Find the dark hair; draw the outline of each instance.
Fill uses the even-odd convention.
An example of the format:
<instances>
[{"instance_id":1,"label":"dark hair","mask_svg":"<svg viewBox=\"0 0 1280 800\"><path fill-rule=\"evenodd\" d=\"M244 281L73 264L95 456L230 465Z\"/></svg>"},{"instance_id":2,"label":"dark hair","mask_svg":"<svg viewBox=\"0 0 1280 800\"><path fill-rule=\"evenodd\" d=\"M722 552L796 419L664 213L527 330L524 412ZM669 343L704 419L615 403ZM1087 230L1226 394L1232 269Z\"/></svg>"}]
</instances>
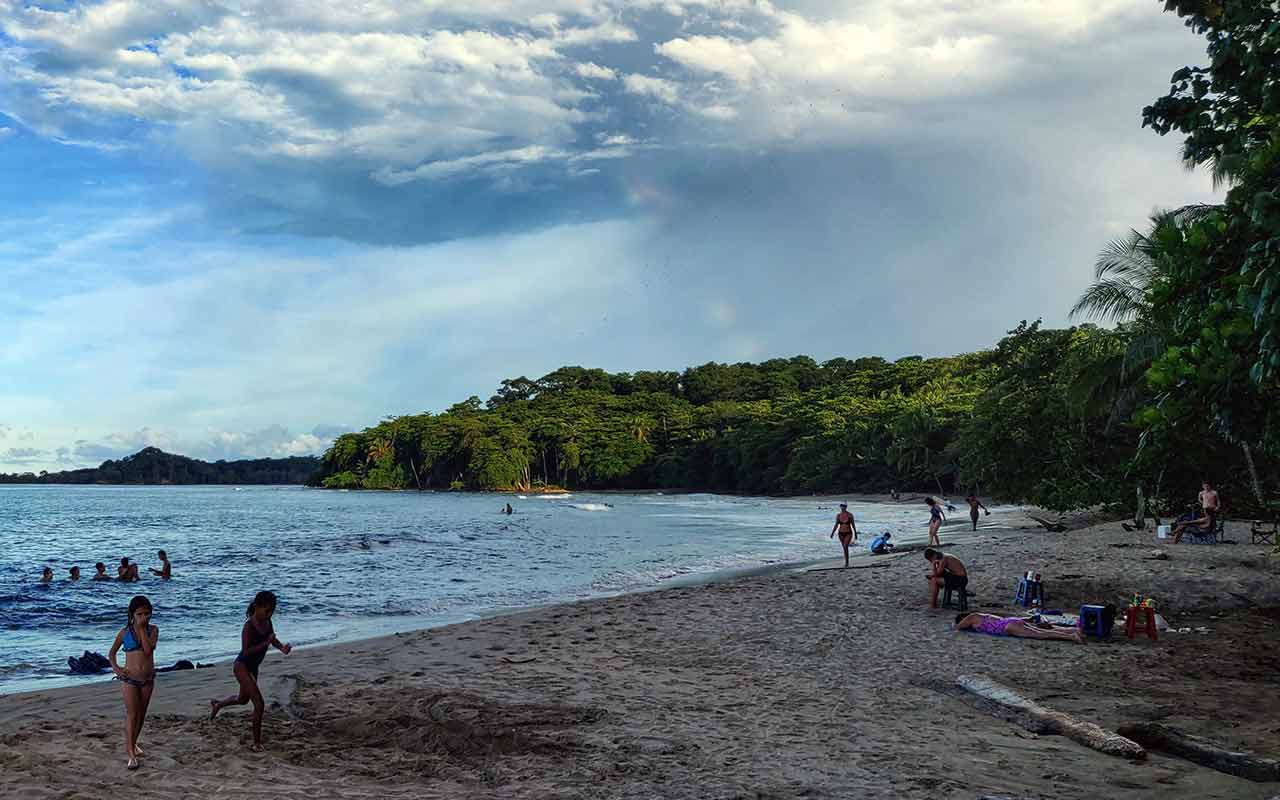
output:
<instances>
[{"instance_id":1,"label":"dark hair","mask_svg":"<svg viewBox=\"0 0 1280 800\"><path fill-rule=\"evenodd\" d=\"M74 565L69 568L69 572L78 572L80 569L78 565Z\"/></svg>"},{"instance_id":2,"label":"dark hair","mask_svg":"<svg viewBox=\"0 0 1280 800\"><path fill-rule=\"evenodd\" d=\"M158 553L159 557L163 558L167 558L167 554L166 554L165 550L162 549L158 551Z\"/></svg>"},{"instance_id":3,"label":"dark hair","mask_svg":"<svg viewBox=\"0 0 1280 800\"><path fill-rule=\"evenodd\" d=\"M42 572L53 573L53 569L49 566L45 566Z\"/></svg>"},{"instance_id":4,"label":"dark hair","mask_svg":"<svg viewBox=\"0 0 1280 800\"><path fill-rule=\"evenodd\" d=\"M248 606L245 616L252 616L258 607L269 607L274 608L277 604L277 598L272 592L263 590L257 593Z\"/></svg>"},{"instance_id":5,"label":"dark hair","mask_svg":"<svg viewBox=\"0 0 1280 800\"><path fill-rule=\"evenodd\" d=\"M937 501L932 497L926 497L924 502L928 505L934 505Z\"/></svg>"},{"instance_id":6,"label":"dark hair","mask_svg":"<svg viewBox=\"0 0 1280 800\"><path fill-rule=\"evenodd\" d=\"M931 560L936 557L940 557L942 556L941 552L932 548L926 548L923 553L924 557Z\"/></svg>"},{"instance_id":7,"label":"dark hair","mask_svg":"<svg viewBox=\"0 0 1280 800\"><path fill-rule=\"evenodd\" d=\"M120 562L122 566L128 565L129 559L127 556L121 558L121 562Z\"/></svg>"},{"instance_id":8,"label":"dark hair","mask_svg":"<svg viewBox=\"0 0 1280 800\"><path fill-rule=\"evenodd\" d=\"M961 612L956 615L955 620L955 624L959 624L963 619L969 615L969 612Z\"/></svg>"},{"instance_id":9,"label":"dark hair","mask_svg":"<svg viewBox=\"0 0 1280 800\"><path fill-rule=\"evenodd\" d=\"M104 563L102 562L97 562L95 565L95 569L102 571L106 568Z\"/></svg>"},{"instance_id":10,"label":"dark hair","mask_svg":"<svg viewBox=\"0 0 1280 800\"><path fill-rule=\"evenodd\" d=\"M132 623L133 615L140 607L152 612L152 606L148 598L142 595L132 597L128 607L128 618L130 623Z\"/></svg>"}]
</instances>

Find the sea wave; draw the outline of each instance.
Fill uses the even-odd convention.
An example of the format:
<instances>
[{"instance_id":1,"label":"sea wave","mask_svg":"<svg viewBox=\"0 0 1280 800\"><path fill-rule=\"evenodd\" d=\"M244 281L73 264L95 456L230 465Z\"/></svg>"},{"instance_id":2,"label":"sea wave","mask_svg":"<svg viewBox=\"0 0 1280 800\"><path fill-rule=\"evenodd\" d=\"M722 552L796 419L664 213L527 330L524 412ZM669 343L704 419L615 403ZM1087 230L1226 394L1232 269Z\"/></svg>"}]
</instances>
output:
<instances>
[{"instance_id":1,"label":"sea wave","mask_svg":"<svg viewBox=\"0 0 1280 800\"><path fill-rule=\"evenodd\" d=\"M584 511L595 512L610 511L612 507L608 504L594 503L573 503L569 506Z\"/></svg>"}]
</instances>

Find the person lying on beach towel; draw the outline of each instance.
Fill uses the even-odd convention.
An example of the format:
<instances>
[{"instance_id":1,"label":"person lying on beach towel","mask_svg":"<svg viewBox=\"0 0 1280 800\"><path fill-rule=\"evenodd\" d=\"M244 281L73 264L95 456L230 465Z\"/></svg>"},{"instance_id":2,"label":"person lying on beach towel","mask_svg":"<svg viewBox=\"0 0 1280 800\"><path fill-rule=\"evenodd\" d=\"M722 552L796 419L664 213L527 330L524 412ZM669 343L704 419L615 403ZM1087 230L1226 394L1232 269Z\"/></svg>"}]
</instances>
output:
<instances>
[{"instance_id":1,"label":"person lying on beach towel","mask_svg":"<svg viewBox=\"0 0 1280 800\"><path fill-rule=\"evenodd\" d=\"M971 630L989 635L1035 639L1070 641L1083 644L1085 640L1079 628L1062 629L1038 627L1025 620L1015 617L1004 617L980 613L962 613L955 616L955 630Z\"/></svg>"}]
</instances>

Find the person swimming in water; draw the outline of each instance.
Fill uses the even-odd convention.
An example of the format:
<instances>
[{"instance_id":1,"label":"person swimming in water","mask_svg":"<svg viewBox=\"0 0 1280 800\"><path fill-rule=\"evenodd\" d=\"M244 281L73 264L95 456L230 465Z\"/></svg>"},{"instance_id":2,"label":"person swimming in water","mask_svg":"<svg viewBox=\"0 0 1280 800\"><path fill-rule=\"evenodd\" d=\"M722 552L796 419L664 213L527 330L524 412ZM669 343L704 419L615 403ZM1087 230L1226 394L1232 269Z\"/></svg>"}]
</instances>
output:
<instances>
[{"instance_id":1,"label":"person swimming in water","mask_svg":"<svg viewBox=\"0 0 1280 800\"><path fill-rule=\"evenodd\" d=\"M841 545L843 550L845 567L849 567L849 545L857 538L856 523L854 517L847 509L847 503L839 503L840 510L835 519L830 538L834 538L838 530Z\"/></svg>"},{"instance_id":2,"label":"person swimming in water","mask_svg":"<svg viewBox=\"0 0 1280 800\"><path fill-rule=\"evenodd\" d=\"M137 565L131 563L129 557L122 557L118 571L118 580L124 582L133 582L139 580L139 571Z\"/></svg>"},{"instance_id":3,"label":"person swimming in water","mask_svg":"<svg viewBox=\"0 0 1280 800\"><path fill-rule=\"evenodd\" d=\"M106 573L106 565L102 562L97 562L95 565L96 572L92 579L95 581L109 581L114 580Z\"/></svg>"},{"instance_id":4,"label":"person swimming in water","mask_svg":"<svg viewBox=\"0 0 1280 800\"><path fill-rule=\"evenodd\" d=\"M271 620L277 604L277 597L270 591L259 591L249 605L241 634L242 642L241 649L234 662L234 674L239 684L239 692L224 699L210 699L211 711L210 719L214 719L225 706L253 703L252 728L254 742L251 748L252 752L262 752L262 722L264 711L264 701L258 685L259 668L269 648L273 646L287 656L293 650L290 644L282 644L275 635Z\"/></svg>"},{"instance_id":5,"label":"person swimming in water","mask_svg":"<svg viewBox=\"0 0 1280 800\"><path fill-rule=\"evenodd\" d=\"M1066 629L1038 627L1025 620L1014 617L1003 617L981 613L962 613L955 616L955 630L971 630L989 635L1047 640L1071 641L1083 644L1085 640L1079 628Z\"/></svg>"},{"instance_id":6,"label":"person swimming in water","mask_svg":"<svg viewBox=\"0 0 1280 800\"><path fill-rule=\"evenodd\" d=\"M73 581L79 581L81 577L80 572L80 568L77 566L72 566L69 570L69 575L68 580Z\"/></svg>"},{"instance_id":7,"label":"person swimming in water","mask_svg":"<svg viewBox=\"0 0 1280 800\"><path fill-rule=\"evenodd\" d=\"M52 582L54 578L54 573L51 567L46 566L43 569L40 583L44 584L48 584Z\"/></svg>"},{"instance_id":8,"label":"person swimming in water","mask_svg":"<svg viewBox=\"0 0 1280 800\"><path fill-rule=\"evenodd\" d=\"M162 565L160 569L152 568L148 570L154 575L160 577L165 580L171 579L172 575L172 571L171 564L168 558L165 550L158 550L158 556Z\"/></svg>"},{"instance_id":9,"label":"person swimming in water","mask_svg":"<svg viewBox=\"0 0 1280 800\"><path fill-rule=\"evenodd\" d=\"M152 607L148 597L139 595L132 598L128 607L128 624L119 631L109 651L108 659L116 679L122 681L122 693L126 714L124 730L128 770L137 769L139 759L143 754L137 743L153 693L155 673L154 652L158 638L158 628L150 623ZM117 652L122 649L125 653L125 664L122 668L117 662Z\"/></svg>"},{"instance_id":10,"label":"person swimming in water","mask_svg":"<svg viewBox=\"0 0 1280 800\"><path fill-rule=\"evenodd\" d=\"M938 501L931 497L926 497L925 502L930 507L930 519L928 531L928 545L933 546L940 546L939 529L946 518Z\"/></svg>"}]
</instances>

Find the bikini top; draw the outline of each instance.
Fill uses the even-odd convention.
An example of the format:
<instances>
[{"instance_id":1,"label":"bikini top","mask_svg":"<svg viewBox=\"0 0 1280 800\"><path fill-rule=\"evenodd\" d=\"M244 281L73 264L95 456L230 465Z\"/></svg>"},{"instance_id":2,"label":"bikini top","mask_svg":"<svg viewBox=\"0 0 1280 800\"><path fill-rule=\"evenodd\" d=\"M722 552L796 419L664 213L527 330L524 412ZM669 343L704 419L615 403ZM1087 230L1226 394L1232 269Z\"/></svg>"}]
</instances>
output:
<instances>
[{"instance_id":1,"label":"bikini top","mask_svg":"<svg viewBox=\"0 0 1280 800\"><path fill-rule=\"evenodd\" d=\"M123 649L126 653L142 649L140 644L134 635L131 625L126 631L122 644Z\"/></svg>"}]
</instances>

